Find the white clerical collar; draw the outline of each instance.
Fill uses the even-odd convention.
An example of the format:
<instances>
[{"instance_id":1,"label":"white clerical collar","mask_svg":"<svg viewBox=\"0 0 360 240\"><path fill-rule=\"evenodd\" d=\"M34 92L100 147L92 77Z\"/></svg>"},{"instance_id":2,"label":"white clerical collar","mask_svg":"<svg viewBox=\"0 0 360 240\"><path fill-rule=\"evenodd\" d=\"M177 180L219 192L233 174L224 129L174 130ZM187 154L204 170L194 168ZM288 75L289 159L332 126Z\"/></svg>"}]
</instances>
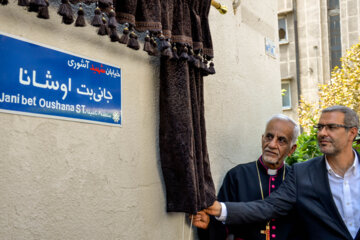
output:
<instances>
[{"instance_id":1,"label":"white clerical collar","mask_svg":"<svg viewBox=\"0 0 360 240\"><path fill-rule=\"evenodd\" d=\"M272 169L268 168L263 162L262 157L262 155L259 159L262 166L267 170L267 174L271 176L273 176L277 175L279 169L282 169L280 168L284 167L284 161L282 164L279 168L276 169Z\"/></svg>"},{"instance_id":2,"label":"white clerical collar","mask_svg":"<svg viewBox=\"0 0 360 240\"><path fill-rule=\"evenodd\" d=\"M267 174L272 176L277 175L278 169L272 169L268 168L267 170Z\"/></svg>"}]
</instances>

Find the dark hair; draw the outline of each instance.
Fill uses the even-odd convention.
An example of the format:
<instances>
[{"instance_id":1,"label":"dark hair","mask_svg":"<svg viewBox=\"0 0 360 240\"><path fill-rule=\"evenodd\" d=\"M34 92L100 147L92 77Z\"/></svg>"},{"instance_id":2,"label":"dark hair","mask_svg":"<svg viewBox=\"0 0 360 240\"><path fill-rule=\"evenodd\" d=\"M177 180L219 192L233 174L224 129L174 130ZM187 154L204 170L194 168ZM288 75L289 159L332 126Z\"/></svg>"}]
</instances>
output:
<instances>
[{"instance_id":1,"label":"dark hair","mask_svg":"<svg viewBox=\"0 0 360 240\"><path fill-rule=\"evenodd\" d=\"M359 129L359 118L356 112L351 109L348 107L343 106L339 105L335 105L337 106L332 106L324 109L323 108L322 113L331 112L340 112L344 113L345 116L344 121L344 125L351 127L355 127Z\"/></svg>"}]
</instances>

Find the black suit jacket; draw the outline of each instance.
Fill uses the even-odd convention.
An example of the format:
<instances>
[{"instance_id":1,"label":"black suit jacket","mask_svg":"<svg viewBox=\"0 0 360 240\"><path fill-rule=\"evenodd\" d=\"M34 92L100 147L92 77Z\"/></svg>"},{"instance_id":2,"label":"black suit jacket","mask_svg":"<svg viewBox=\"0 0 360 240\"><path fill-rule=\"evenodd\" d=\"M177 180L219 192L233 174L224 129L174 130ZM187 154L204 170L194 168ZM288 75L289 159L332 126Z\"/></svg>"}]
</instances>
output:
<instances>
[{"instance_id":1,"label":"black suit jacket","mask_svg":"<svg viewBox=\"0 0 360 240\"><path fill-rule=\"evenodd\" d=\"M247 202L262 199L258 178L259 177L260 175L263 193L265 197L274 192L281 184L283 180L283 174L288 174L291 167L286 165L279 169L272 181L270 175L267 174L267 170L259 160L243 164L240 164L228 171L218 194L218 201L227 202ZM229 234L233 234L237 238L248 240L265 240L265 235L260 232L265 229L267 221L249 224L233 225L225 225L213 218L212 217L209 226L207 230L198 229L198 235L200 240L225 240ZM275 235L277 240L287 240L304 239L297 236L299 233L295 232L294 226L295 218L294 214L289 214L289 215L275 221L270 221L270 233ZM259 176L257 172L256 162L258 163L259 171ZM284 168L286 169L284 173Z\"/></svg>"},{"instance_id":2,"label":"black suit jacket","mask_svg":"<svg viewBox=\"0 0 360 240\"><path fill-rule=\"evenodd\" d=\"M334 202L329 183L324 155L295 165L287 176L284 182L277 191L273 193L263 201L256 201L245 203L235 203L227 202L226 205L228 213L226 224L239 224L262 221L287 215L294 207L304 228L304 232L307 236L306 239L313 240L351 240L353 239L341 217ZM360 233L359 230L355 239L360 240Z\"/></svg>"}]
</instances>

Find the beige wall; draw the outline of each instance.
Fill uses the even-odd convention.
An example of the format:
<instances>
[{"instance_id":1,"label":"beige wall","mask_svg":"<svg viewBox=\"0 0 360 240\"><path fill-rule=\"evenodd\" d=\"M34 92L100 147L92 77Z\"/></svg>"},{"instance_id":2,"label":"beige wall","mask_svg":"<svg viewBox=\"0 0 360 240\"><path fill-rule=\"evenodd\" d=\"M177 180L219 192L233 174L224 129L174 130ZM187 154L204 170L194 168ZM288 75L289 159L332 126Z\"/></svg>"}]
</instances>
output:
<instances>
[{"instance_id":1,"label":"beige wall","mask_svg":"<svg viewBox=\"0 0 360 240\"><path fill-rule=\"evenodd\" d=\"M328 39L327 8L327 0L323 0L313 1L307 0L305 1L297 1L298 17L299 54L300 64L301 93L308 101L316 101L318 98L317 94L318 84L327 82L330 77L329 50Z\"/></svg>"},{"instance_id":2,"label":"beige wall","mask_svg":"<svg viewBox=\"0 0 360 240\"><path fill-rule=\"evenodd\" d=\"M182 239L184 227L184 240L194 233L184 221L184 214L178 213L167 214L165 210L165 195L159 160L158 137L158 121L159 63L157 59L149 57L142 51L134 51L117 43L112 43L105 37L97 36L93 27L77 28L61 24L61 18L51 9L51 20L41 20L12 2L6 7L0 6L0 31L18 36L122 68L123 124L121 128L37 117L0 113L0 239L49 239L84 240L113 239ZM215 66L218 74L205 78L205 103L209 152L214 181L218 189L226 170L239 163L255 160L260 154L260 138L266 118L281 111L279 60L265 55L264 36L277 42L276 13L276 1L258 2L242 0L236 16L231 12L223 16L212 8L210 17L215 53ZM231 1L223 1L231 10Z\"/></svg>"},{"instance_id":3,"label":"beige wall","mask_svg":"<svg viewBox=\"0 0 360 240\"><path fill-rule=\"evenodd\" d=\"M216 185L220 186L224 173L235 164L256 160L261 152L261 135L264 130L264 125L267 119L273 114L281 112L281 92L279 62L279 54L277 48L277 58L275 59L265 54L264 47L264 36L268 37L277 43L277 31L276 1L258 3L250 0L242 0L235 16L230 8L229 14L221 16L218 12L212 11L210 16L215 52L216 75L207 78L205 88L206 97L205 102L209 150L212 167L213 177ZM231 6L228 0L226 5Z\"/></svg>"},{"instance_id":4,"label":"beige wall","mask_svg":"<svg viewBox=\"0 0 360 240\"><path fill-rule=\"evenodd\" d=\"M301 94L306 99L312 101L316 101L318 97L317 94L317 87L319 83L323 83L329 80L330 75L329 64L327 9L326 0L310 1L312 0L297 0L296 6L299 53L299 70L301 90ZM292 108L284 111L284 113L295 119L297 118L298 96L296 73L295 31L294 24L294 12L290 9L279 8L279 17L285 17L287 21L287 25L289 40L289 44L280 45L280 49L281 59L280 63L281 67L281 75L283 80L291 79L291 84ZM279 7L284 5L289 0L279 0Z\"/></svg>"},{"instance_id":5,"label":"beige wall","mask_svg":"<svg viewBox=\"0 0 360 240\"><path fill-rule=\"evenodd\" d=\"M284 4L285 1L281 1L284 8L279 8L279 18L284 18L287 25L288 41L280 44L279 46L280 54L279 59L280 57L280 64L281 80L284 82L289 82L290 84L291 106L290 110L289 108L283 109L283 113L294 119L297 119L297 110L296 110L298 103L297 91L296 68L295 40L295 36L293 20L292 4L287 3L287 5Z\"/></svg>"},{"instance_id":6,"label":"beige wall","mask_svg":"<svg viewBox=\"0 0 360 240\"><path fill-rule=\"evenodd\" d=\"M342 48L342 52L344 52L348 49L353 45L359 42L360 30L360 1L358 0L340 0L340 16L341 20Z\"/></svg>"}]
</instances>

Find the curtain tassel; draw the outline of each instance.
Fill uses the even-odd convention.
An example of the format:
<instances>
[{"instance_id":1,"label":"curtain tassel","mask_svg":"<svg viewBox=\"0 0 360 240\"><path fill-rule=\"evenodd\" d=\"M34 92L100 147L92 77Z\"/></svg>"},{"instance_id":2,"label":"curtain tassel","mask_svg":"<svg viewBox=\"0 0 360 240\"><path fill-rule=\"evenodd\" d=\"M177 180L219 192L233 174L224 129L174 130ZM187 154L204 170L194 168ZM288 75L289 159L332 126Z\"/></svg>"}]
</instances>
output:
<instances>
[{"instance_id":1,"label":"curtain tassel","mask_svg":"<svg viewBox=\"0 0 360 240\"><path fill-rule=\"evenodd\" d=\"M152 55L154 51L153 46L151 42L151 38L149 34L149 31L146 31L146 35L144 41L145 41L144 44L143 50L149 54L147 55Z\"/></svg>"},{"instance_id":2,"label":"curtain tassel","mask_svg":"<svg viewBox=\"0 0 360 240\"><path fill-rule=\"evenodd\" d=\"M188 61L189 59L188 53L188 49L186 45L185 43L181 51L180 60L184 61Z\"/></svg>"},{"instance_id":3,"label":"curtain tassel","mask_svg":"<svg viewBox=\"0 0 360 240\"><path fill-rule=\"evenodd\" d=\"M176 43L173 43L172 51L173 55L172 61L173 60L179 60L178 50L176 46Z\"/></svg>"},{"instance_id":4,"label":"curtain tassel","mask_svg":"<svg viewBox=\"0 0 360 240\"><path fill-rule=\"evenodd\" d=\"M109 16L108 27L111 28L117 28L117 25L116 14L113 8L110 11ZM100 24L101 26L101 23Z\"/></svg>"},{"instance_id":5,"label":"curtain tassel","mask_svg":"<svg viewBox=\"0 0 360 240\"><path fill-rule=\"evenodd\" d=\"M153 49L152 54L150 55L155 56L157 56L159 54L158 51L158 45L152 33L151 35L150 42Z\"/></svg>"},{"instance_id":6,"label":"curtain tassel","mask_svg":"<svg viewBox=\"0 0 360 240\"><path fill-rule=\"evenodd\" d=\"M38 13L40 8L43 7L47 6L46 2L44 1L46 0L30 0L29 5L28 11L31 12L36 12Z\"/></svg>"},{"instance_id":7,"label":"curtain tassel","mask_svg":"<svg viewBox=\"0 0 360 240\"><path fill-rule=\"evenodd\" d=\"M110 38L112 42L114 42L119 41L119 37L117 33L117 29L115 28L110 28Z\"/></svg>"},{"instance_id":8,"label":"curtain tassel","mask_svg":"<svg viewBox=\"0 0 360 240\"><path fill-rule=\"evenodd\" d=\"M81 4L80 3L79 8L77 14L78 14L77 18L75 22L75 26L78 27L84 27L86 24L84 16L84 11Z\"/></svg>"},{"instance_id":9,"label":"curtain tassel","mask_svg":"<svg viewBox=\"0 0 360 240\"><path fill-rule=\"evenodd\" d=\"M160 46L161 55L170 59L174 57L173 56L171 48L171 43L170 45L169 39L166 40L164 35L162 33L161 31L161 34L159 38L160 42L159 48Z\"/></svg>"},{"instance_id":10,"label":"curtain tassel","mask_svg":"<svg viewBox=\"0 0 360 240\"><path fill-rule=\"evenodd\" d=\"M73 17L72 9L68 0L62 0L57 13L61 16L63 17L62 22L65 24L72 24L74 20Z\"/></svg>"},{"instance_id":11,"label":"curtain tassel","mask_svg":"<svg viewBox=\"0 0 360 240\"><path fill-rule=\"evenodd\" d=\"M105 17L103 13L102 16L102 22L100 26L98 31L98 35L104 36L105 35L109 35L110 33L110 31L108 27L107 26L107 22Z\"/></svg>"},{"instance_id":12,"label":"curtain tassel","mask_svg":"<svg viewBox=\"0 0 360 240\"><path fill-rule=\"evenodd\" d=\"M200 69L201 65L201 57L199 52L195 57L194 66L195 68Z\"/></svg>"},{"instance_id":13,"label":"curtain tassel","mask_svg":"<svg viewBox=\"0 0 360 240\"><path fill-rule=\"evenodd\" d=\"M208 73L212 75L216 73L214 66L214 63L211 61L209 65L210 65L208 69Z\"/></svg>"},{"instance_id":14,"label":"curtain tassel","mask_svg":"<svg viewBox=\"0 0 360 240\"><path fill-rule=\"evenodd\" d=\"M119 41L120 43L124 44L128 44L129 38L129 34L130 32L128 23L125 23L125 28L123 30L123 34Z\"/></svg>"},{"instance_id":15,"label":"curtain tassel","mask_svg":"<svg viewBox=\"0 0 360 240\"><path fill-rule=\"evenodd\" d=\"M201 62L201 67L200 67L202 75L205 76L209 75L207 65L208 61L203 57L203 60Z\"/></svg>"},{"instance_id":16,"label":"curtain tassel","mask_svg":"<svg viewBox=\"0 0 360 240\"><path fill-rule=\"evenodd\" d=\"M120 39L117 32L117 26L116 15L113 9L114 8L112 8L109 14L109 17L108 26L110 30L110 38L112 42L120 41L118 40Z\"/></svg>"},{"instance_id":17,"label":"curtain tassel","mask_svg":"<svg viewBox=\"0 0 360 240\"><path fill-rule=\"evenodd\" d=\"M133 29L130 34L130 38L128 42L127 47L128 47L135 50L139 50L140 48L140 47L139 43L137 39L138 39L138 37ZM132 26L131 29L133 28Z\"/></svg>"},{"instance_id":18,"label":"curtain tassel","mask_svg":"<svg viewBox=\"0 0 360 240\"><path fill-rule=\"evenodd\" d=\"M97 6L95 10L94 9L94 14L95 14L91 22L91 25L96 27L100 27L100 26L102 23L101 15L101 11L99 7Z\"/></svg>"},{"instance_id":19,"label":"curtain tassel","mask_svg":"<svg viewBox=\"0 0 360 240\"><path fill-rule=\"evenodd\" d=\"M49 12L48 8L49 4L48 0L45 0L45 4L47 5L43 6L40 6L39 9L37 17L43 19L48 19L50 18L49 13Z\"/></svg>"},{"instance_id":20,"label":"curtain tassel","mask_svg":"<svg viewBox=\"0 0 360 240\"><path fill-rule=\"evenodd\" d=\"M39 10L39 6L36 2L36 0L30 0L28 6L28 12L38 12Z\"/></svg>"},{"instance_id":21,"label":"curtain tassel","mask_svg":"<svg viewBox=\"0 0 360 240\"><path fill-rule=\"evenodd\" d=\"M194 52L191 46L189 46L189 52L188 50L189 54L188 53L189 57L189 61L188 59L189 64L190 64L194 66L195 62Z\"/></svg>"}]
</instances>

